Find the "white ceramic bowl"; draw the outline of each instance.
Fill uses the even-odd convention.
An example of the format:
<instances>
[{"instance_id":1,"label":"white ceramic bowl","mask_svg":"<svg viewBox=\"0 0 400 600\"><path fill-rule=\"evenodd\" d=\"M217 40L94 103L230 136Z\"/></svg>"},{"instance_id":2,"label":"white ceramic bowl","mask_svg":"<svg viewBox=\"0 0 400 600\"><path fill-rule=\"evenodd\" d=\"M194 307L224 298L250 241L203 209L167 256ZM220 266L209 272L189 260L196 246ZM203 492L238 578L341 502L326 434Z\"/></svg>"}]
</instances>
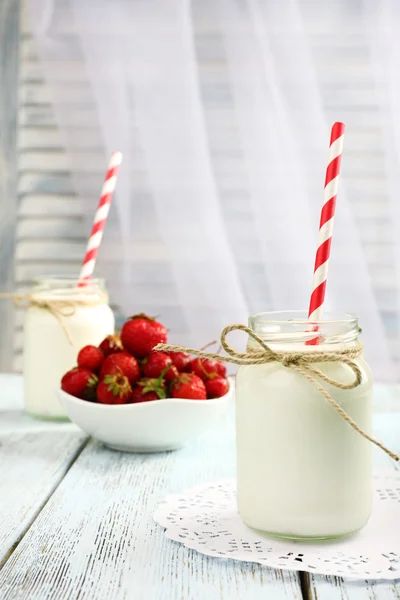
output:
<instances>
[{"instance_id":1,"label":"white ceramic bowl","mask_svg":"<svg viewBox=\"0 0 400 600\"><path fill-rule=\"evenodd\" d=\"M132 452L157 452L177 449L181 447L188 441L198 436L211 427L226 410L233 395L234 381L230 380L230 391L224 397L208 400L169 399L145 402L136 404L118 405L103 405L78 399L59 389L58 396L69 418L84 431L107 446L116 450Z\"/></svg>"}]
</instances>

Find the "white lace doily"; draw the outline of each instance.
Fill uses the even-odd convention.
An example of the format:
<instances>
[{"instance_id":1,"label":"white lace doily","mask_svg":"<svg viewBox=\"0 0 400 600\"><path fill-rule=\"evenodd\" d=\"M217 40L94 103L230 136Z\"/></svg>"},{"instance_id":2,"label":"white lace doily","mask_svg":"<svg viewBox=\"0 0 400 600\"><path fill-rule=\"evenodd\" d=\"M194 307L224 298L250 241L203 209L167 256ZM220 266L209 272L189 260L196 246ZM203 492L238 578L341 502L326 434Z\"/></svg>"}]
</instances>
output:
<instances>
[{"instance_id":1,"label":"white lace doily","mask_svg":"<svg viewBox=\"0 0 400 600\"><path fill-rule=\"evenodd\" d=\"M285 541L262 536L244 525L237 513L235 483L234 479L206 483L187 490L181 494L169 495L154 513L155 522L166 528L165 534L168 538L209 556L254 562L274 568L296 570L329 575L367 579L400 579L400 473L393 471L380 472L374 476L375 486L374 511L368 524L361 532L344 539L318 543Z\"/></svg>"}]
</instances>

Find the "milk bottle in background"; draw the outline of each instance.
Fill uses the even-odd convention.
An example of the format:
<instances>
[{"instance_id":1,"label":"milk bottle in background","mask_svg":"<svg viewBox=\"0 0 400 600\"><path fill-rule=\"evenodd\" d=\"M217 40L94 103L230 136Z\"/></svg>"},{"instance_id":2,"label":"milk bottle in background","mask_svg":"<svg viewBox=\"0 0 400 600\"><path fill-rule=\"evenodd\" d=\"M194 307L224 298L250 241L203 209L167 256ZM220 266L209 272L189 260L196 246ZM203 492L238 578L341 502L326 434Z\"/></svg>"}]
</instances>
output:
<instances>
[{"instance_id":1,"label":"milk bottle in background","mask_svg":"<svg viewBox=\"0 0 400 600\"><path fill-rule=\"evenodd\" d=\"M236 378L237 426L237 497L239 513L246 524L254 529L287 538L329 538L353 533L365 525L371 513L372 501L372 481L371 444L348 425L338 413L326 400L301 374L276 362L266 364L241 366ZM278 313L260 313L249 318L249 326L275 351L336 352L356 345L359 331L357 318L351 315L327 315L319 325L319 332L324 337L321 345L304 345L304 340L310 336L307 315L300 312L282 312ZM372 387L371 373L364 359L360 357L354 360L362 371L362 383L354 389L343 390L322 382L332 397L363 430L370 434L372 417L371 405ZM313 364L333 379L346 383L353 381L355 375L348 365L338 362Z\"/></svg>"},{"instance_id":2,"label":"milk bottle in background","mask_svg":"<svg viewBox=\"0 0 400 600\"><path fill-rule=\"evenodd\" d=\"M57 398L56 391L60 386L60 381L64 373L76 365L76 359L79 349L88 344L98 345L108 335L114 333L115 324L113 312L108 305L108 299L103 279L91 279L82 287L78 287L78 280L65 278L40 279L31 292L31 303L26 311L24 329L24 398L26 411L36 417L52 419L65 419L66 415Z\"/></svg>"}]
</instances>

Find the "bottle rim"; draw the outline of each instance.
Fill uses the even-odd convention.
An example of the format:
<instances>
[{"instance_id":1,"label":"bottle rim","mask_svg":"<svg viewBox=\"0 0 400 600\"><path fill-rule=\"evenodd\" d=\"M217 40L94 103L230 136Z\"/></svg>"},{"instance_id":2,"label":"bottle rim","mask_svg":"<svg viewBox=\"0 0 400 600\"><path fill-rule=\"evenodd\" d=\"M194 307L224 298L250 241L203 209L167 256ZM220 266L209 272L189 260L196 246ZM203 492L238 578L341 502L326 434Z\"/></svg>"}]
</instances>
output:
<instances>
[{"instance_id":1,"label":"bottle rim","mask_svg":"<svg viewBox=\"0 0 400 600\"><path fill-rule=\"evenodd\" d=\"M301 310L282 310L280 311L266 311L255 313L250 316L250 319L264 320L270 323L284 323L296 321L310 324L337 323L346 323L358 321L357 316L352 313L330 312L324 313L329 317L321 319L309 321L307 311Z\"/></svg>"},{"instance_id":2,"label":"bottle rim","mask_svg":"<svg viewBox=\"0 0 400 600\"><path fill-rule=\"evenodd\" d=\"M109 301L105 285L105 280L102 278L91 278L85 281L85 285L79 285L82 281L75 277L47 277L38 277L34 279L32 289L32 295L41 297L50 298L54 300L63 299L67 300L80 298L83 300L93 296L102 298L106 304Z\"/></svg>"},{"instance_id":3,"label":"bottle rim","mask_svg":"<svg viewBox=\"0 0 400 600\"><path fill-rule=\"evenodd\" d=\"M331 312L326 312L322 320L309 320L307 312L299 310L286 310L282 311L271 311L255 313L249 317L249 327L267 342L274 343L305 343L318 337L318 343L315 347L321 344L348 343L357 340L360 333L357 316L351 313Z\"/></svg>"},{"instance_id":4,"label":"bottle rim","mask_svg":"<svg viewBox=\"0 0 400 600\"><path fill-rule=\"evenodd\" d=\"M79 278L70 276L50 275L40 275L33 278L33 285L43 285L48 284L63 285L67 287L73 286L77 286L81 281ZM88 285L96 285L100 287L105 285L105 279L100 277L94 277L84 281Z\"/></svg>"}]
</instances>

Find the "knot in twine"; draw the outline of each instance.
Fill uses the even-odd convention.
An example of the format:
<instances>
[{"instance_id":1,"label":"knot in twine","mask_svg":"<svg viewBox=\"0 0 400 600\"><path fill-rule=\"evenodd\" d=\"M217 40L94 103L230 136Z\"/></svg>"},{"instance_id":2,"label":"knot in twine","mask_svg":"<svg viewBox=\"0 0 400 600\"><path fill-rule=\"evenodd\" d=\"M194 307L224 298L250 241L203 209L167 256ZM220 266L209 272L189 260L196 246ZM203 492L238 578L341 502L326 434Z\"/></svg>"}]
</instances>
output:
<instances>
[{"instance_id":1,"label":"knot in twine","mask_svg":"<svg viewBox=\"0 0 400 600\"><path fill-rule=\"evenodd\" d=\"M400 456L396 454L361 428L340 405L333 398L324 386L320 383L319 379L336 388L343 390L350 390L359 386L362 381L362 373L355 359L362 355L362 346L359 342L356 346L330 352L276 352L269 347L262 338L248 327L241 324L235 324L225 327L221 334L221 345L229 356L223 356L217 353L211 353L175 345L163 344L158 344L154 350L165 351L186 352L200 357L220 360L239 365L261 365L276 362L289 369L296 371L320 392L320 393L349 425L364 438L380 448L395 461L400 461ZM349 383L342 382L329 376L314 365L316 363L331 363L340 362L347 365L353 371L354 379ZM246 333L260 346L259 350L248 348L245 353L237 352L227 341L227 336L230 332L239 330Z\"/></svg>"},{"instance_id":2,"label":"knot in twine","mask_svg":"<svg viewBox=\"0 0 400 600\"><path fill-rule=\"evenodd\" d=\"M30 294L0 293L0 299L5 298L11 299L16 307L26 309L30 307L36 307L50 312L59 322L70 344L73 346L74 342L65 319L74 315L78 306L90 306L94 305L107 304L108 300L107 294L100 294L97 299L84 297L78 299L68 300L48 299L42 298L38 295Z\"/></svg>"}]
</instances>

